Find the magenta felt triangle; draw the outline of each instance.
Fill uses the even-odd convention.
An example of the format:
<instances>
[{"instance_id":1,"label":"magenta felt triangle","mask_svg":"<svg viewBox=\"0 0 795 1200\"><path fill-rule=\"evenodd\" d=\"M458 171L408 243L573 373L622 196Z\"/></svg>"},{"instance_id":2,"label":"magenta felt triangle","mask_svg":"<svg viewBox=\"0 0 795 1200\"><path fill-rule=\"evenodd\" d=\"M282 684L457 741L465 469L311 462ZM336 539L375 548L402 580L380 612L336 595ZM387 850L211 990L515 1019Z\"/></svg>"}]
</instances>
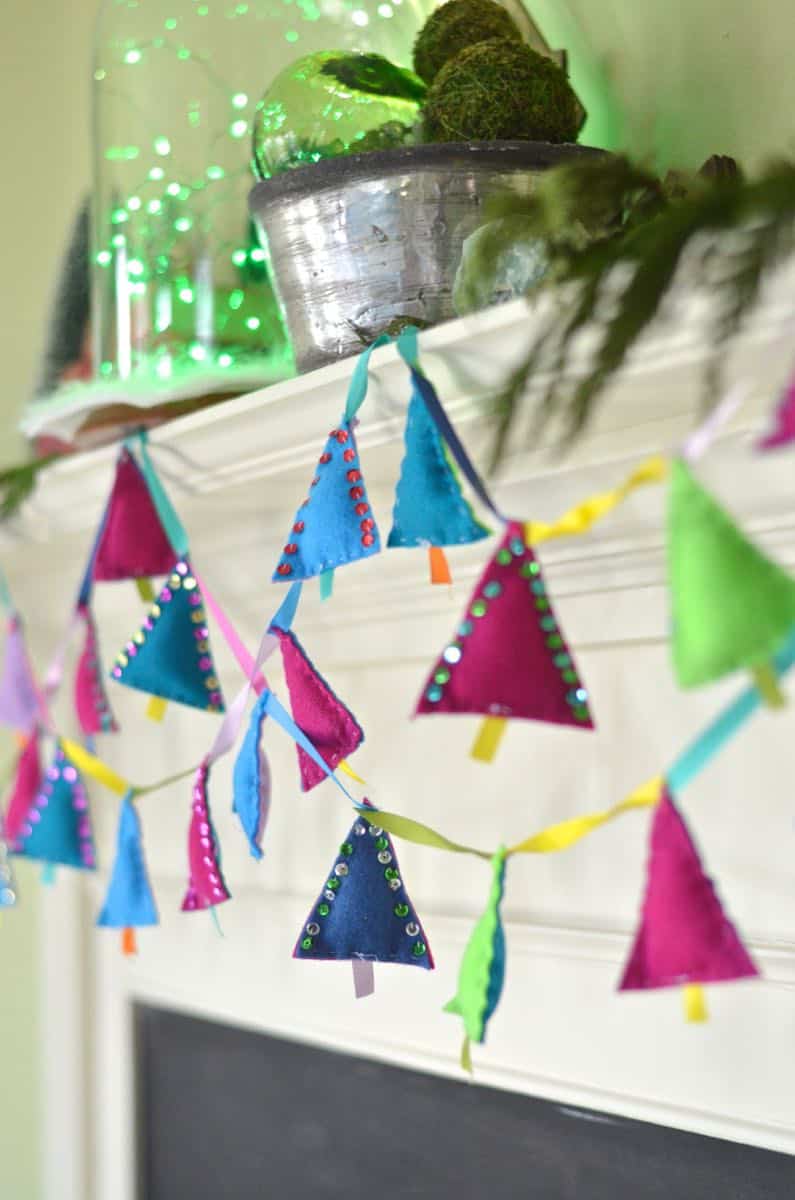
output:
<instances>
[{"instance_id":1,"label":"magenta felt triangle","mask_svg":"<svg viewBox=\"0 0 795 1200\"><path fill-rule=\"evenodd\" d=\"M38 734L32 734L18 757L16 767L13 786L4 818L4 837L13 846L20 839L22 826L26 823L42 784L42 772Z\"/></svg>"},{"instance_id":2,"label":"magenta felt triangle","mask_svg":"<svg viewBox=\"0 0 795 1200\"><path fill-rule=\"evenodd\" d=\"M758 971L722 907L713 885L705 872L684 820L666 789L655 811L652 825L646 887L640 926L620 986L620 990L650 989L687 984L734 980L758 975Z\"/></svg>"},{"instance_id":3,"label":"magenta felt triangle","mask_svg":"<svg viewBox=\"0 0 795 1200\"><path fill-rule=\"evenodd\" d=\"M592 728L588 697L546 591L541 568L524 538L521 524L512 522L475 588L459 626L430 673L417 705L416 714L463 713L525 719Z\"/></svg>"},{"instance_id":4,"label":"magenta felt triangle","mask_svg":"<svg viewBox=\"0 0 795 1200\"><path fill-rule=\"evenodd\" d=\"M74 700L79 723L83 733L89 736L118 730L105 690L103 669L100 659L97 633L93 615L87 606L80 606L77 611L85 630L84 646L77 665L74 684Z\"/></svg>"},{"instance_id":5,"label":"magenta felt triangle","mask_svg":"<svg viewBox=\"0 0 795 1200\"><path fill-rule=\"evenodd\" d=\"M209 767L206 762L200 766L194 781L191 818L188 835L189 884L182 905L182 911L192 911L214 907L230 898L221 870L220 850L210 816L207 793Z\"/></svg>"},{"instance_id":6,"label":"magenta felt triangle","mask_svg":"<svg viewBox=\"0 0 795 1200\"><path fill-rule=\"evenodd\" d=\"M274 626L273 630L279 638L293 719L332 771L364 742L364 734L355 717L337 696L313 665L295 635ZM328 777L321 767L311 759L301 747L297 745L297 750L303 791L308 791Z\"/></svg>"},{"instance_id":7,"label":"magenta felt triangle","mask_svg":"<svg viewBox=\"0 0 795 1200\"><path fill-rule=\"evenodd\" d=\"M331 431L310 486L309 496L299 509L273 576L274 581L304 580L378 552L380 548L379 534L370 506L361 469L352 423L343 421L338 428Z\"/></svg>"},{"instance_id":8,"label":"magenta felt triangle","mask_svg":"<svg viewBox=\"0 0 795 1200\"><path fill-rule=\"evenodd\" d=\"M172 569L174 552L161 523L144 477L134 458L126 448L122 448L118 457L114 484L105 512L101 534L94 562L93 577L96 581L112 581L165 575Z\"/></svg>"},{"instance_id":9,"label":"magenta felt triangle","mask_svg":"<svg viewBox=\"0 0 795 1200\"><path fill-rule=\"evenodd\" d=\"M17 615L10 618L6 640L2 678L0 678L0 722L27 734L33 727L39 715L39 699L26 647L23 623Z\"/></svg>"}]
</instances>

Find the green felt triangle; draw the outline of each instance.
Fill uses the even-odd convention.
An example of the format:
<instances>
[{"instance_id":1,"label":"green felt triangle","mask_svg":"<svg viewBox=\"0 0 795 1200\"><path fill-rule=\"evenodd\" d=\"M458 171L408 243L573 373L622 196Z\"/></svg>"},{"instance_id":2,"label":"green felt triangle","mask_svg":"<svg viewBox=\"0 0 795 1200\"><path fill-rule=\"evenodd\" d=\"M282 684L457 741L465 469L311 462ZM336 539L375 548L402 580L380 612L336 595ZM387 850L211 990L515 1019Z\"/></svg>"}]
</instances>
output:
<instances>
[{"instance_id":1,"label":"green felt triangle","mask_svg":"<svg viewBox=\"0 0 795 1200\"><path fill-rule=\"evenodd\" d=\"M692 687L712 682L734 671L767 663L795 624L795 580L759 550L744 536L733 520L700 485L685 462L675 459L671 468L668 520L668 546L669 578L673 614L672 653L676 678L682 687Z\"/></svg>"}]
</instances>

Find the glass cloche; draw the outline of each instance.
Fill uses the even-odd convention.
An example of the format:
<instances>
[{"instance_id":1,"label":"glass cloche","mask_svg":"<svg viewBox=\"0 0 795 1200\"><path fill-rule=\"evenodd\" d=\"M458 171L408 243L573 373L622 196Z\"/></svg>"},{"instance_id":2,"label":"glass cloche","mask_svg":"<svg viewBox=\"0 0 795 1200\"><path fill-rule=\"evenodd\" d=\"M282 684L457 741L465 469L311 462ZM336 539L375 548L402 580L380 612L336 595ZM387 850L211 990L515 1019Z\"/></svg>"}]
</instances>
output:
<instances>
[{"instance_id":1,"label":"glass cloche","mask_svg":"<svg viewBox=\"0 0 795 1200\"><path fill-rule=\"evenodd\" d=\"M241 373L266 378L288 368L289 348L268 275L268 265L247 218L247 195L251 185L251 145L256 106L275 78L300 56L326 51L380 54L410 66L413 38L435 4L430 0L106 0L98 20L94 61L94 181L92 235L94 376L106 382L172 388L184 394L222 389Z\"/></svg>"}]
</instances>

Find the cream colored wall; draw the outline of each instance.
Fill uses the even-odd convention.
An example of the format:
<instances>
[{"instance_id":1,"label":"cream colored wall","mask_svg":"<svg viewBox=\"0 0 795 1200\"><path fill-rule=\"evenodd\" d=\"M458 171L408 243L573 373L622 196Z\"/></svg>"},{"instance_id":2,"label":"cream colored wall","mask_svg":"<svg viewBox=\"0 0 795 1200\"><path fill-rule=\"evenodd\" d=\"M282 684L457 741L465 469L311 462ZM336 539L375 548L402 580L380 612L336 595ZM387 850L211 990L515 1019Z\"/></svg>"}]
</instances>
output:
<instances>
[{"instance_id":1,"label":"cream colored wall","mask_svg":"<svg viewBox=\"0 0 795 1200\"><path fill-rule=\"evenodd\" d=\"M3 7L3 31L0 37L0 121L2 156L0 199L0 261L3 270L0 291L0 360L3 374L0 407L0 465L19 459L25 450L15 430L16 418L36 375L45 318L50 303L53 275L78 199L87 185L89 169L88 105L90 37L95 0L39 0L35 5L9 0ZM22 864L17 870L22 904L0 920L0 1076L0 1194L9 1200L38 1200L40 1195L39 1132L40 1113L38 1009L37 871ZM6 761L10 746L3 744L1 763Z\"/></svg>"}]
</instances>

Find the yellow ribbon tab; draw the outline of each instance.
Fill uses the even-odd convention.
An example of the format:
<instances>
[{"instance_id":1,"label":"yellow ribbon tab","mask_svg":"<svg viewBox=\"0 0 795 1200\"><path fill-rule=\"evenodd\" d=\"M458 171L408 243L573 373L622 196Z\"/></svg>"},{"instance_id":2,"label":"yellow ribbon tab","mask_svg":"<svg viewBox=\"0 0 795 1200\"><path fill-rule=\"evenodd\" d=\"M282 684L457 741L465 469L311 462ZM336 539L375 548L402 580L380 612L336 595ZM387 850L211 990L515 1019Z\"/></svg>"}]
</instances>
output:
<instances>
[{"instance_id":1,"label":"yellow ribbon tab","mask_svg":"<svg viewBox=\"0 0 795 1200\"><path fill-rule=\"evenodd\" d=\"M708 1013L703 986L699 984L688 984L683 987L683 998L686 1021L692 1023L702 1023L708 1021Z\"/></svg>"},{"instance_id":2,"label":"yellow ribbon tab","mask_svg":"<svg viewBox=\"0 0 795 1200\"><path fill-rule=\"evenodd\" d=\"M752 678L764 702L768 707L779 710L787 706L786 697L780 686L773 663L757 664L751 668Z\"/></svg>"},{"instance_id":3,"label":"yellow ribbon tab","mask_svg":"<svg viewBox=\"0 0 795 1200\"><path fill-rule=\"evenodd\" d=\"M363 786L367 786L365 780L358 775L350 766L347 761L343 759L338 763L338 769L355 782Z\"/></svg>"},{"instance_id":4,"label":"yellow ribbon tab","mask_svg":"<svg viewBox=\"0 0 795 1200\"><path fill-rule=\"evenodd\" d=\"M664 781L662 776L657 776L642 785L623 801L608 809L598 813L577 817L555 824L508 849L507 855L526 853L547 853L560 851L568 848L596 829L625 812L641 808L654 806L659 801Z\"/></svg>"},{"instance_id":5,"label":"yellow ribbon tab","mask_svg":"<svg viewBox=\"0 0 795 1200\"><path fill-rule=\"evenodd\" d=\"M667 472L667 461L661 456L653 456L640 465L620 486L608 492L594 495L579 504L552 523L538 522L527 522L524 527L525 539L530 546L553 538L579 534L587 531L599 520L616 508L633 490L645 484L664 480Z\"/></svg>"},{"instance_id":6,"label":"yellow ribbon tab","mask_svg":"<svg viewBox=\"0 0 795 1200\"><path fill-rule=\"evenodd\" d=\"M147 718L155 722L161 722L164 718L167 707L167 702L163 697L153 695L149 699L146 710L146 714Z\"/></svg>"},{"instance_id":7,"label":"yellow ribbon tab","mask_svg":"<svg viewBox=\"0 0 795 1200\"><path fill-rule=\"evenodd\" d=\"M482 721L470 752L472 759L486 763L492 763L507 727L507 719L503 717L487 716Z\"/></svg>"},{"instance_id":8,"label":"yellow ribbon tab","mask_svg":"<svg viewBox=\"0 0 795 1200\"><path fill-rule=\"evenodd\" d=\"M65 754L79 771L121 796L125 796L131 789L131 784L115 772L106 764L79 744L68 739L61 739L61 745Z\"/></svg>"},{"instance_id":9,"label":"yellow ribbon tab","mask_svg":"<svg viewBox=\"0 0 795 1200\"><path fill-rule=\"evenodd\" d=\"M155 600L155 592L151 580L145 577L135 579L137 591L142 601L152 604Z\"/></svg>"}]
</instances>

